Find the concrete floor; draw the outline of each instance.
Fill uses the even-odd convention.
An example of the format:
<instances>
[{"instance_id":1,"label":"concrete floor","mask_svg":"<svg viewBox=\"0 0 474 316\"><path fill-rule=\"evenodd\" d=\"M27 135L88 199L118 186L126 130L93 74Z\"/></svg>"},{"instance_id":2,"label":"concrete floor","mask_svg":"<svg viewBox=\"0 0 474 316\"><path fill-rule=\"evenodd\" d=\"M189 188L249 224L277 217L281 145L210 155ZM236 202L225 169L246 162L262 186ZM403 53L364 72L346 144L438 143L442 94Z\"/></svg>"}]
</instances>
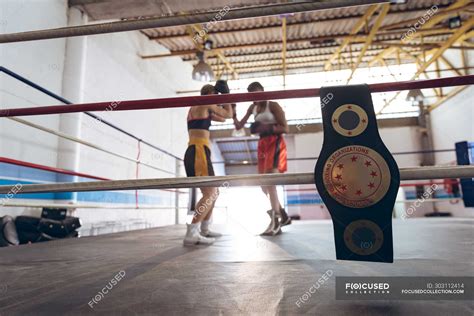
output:
<instances>
[{"instance_id":1,"label":"concrete floor","mask_svg":"<svg viewBox=\"0 0 474 316\"><path fill-rule=\"evenodd\" d=\"M335 276L474 276L474 219L414 219L394 222L395 264L336 261L330 221L300 222L286 228L284 234L271 238L263 238L241 231L223 237L211 247L186 248L181 245L185 229L183 225L15 247L0 249L0 315L78 315L93 314L116 315L250 315L301 314L328 315L474 315L474 303L469 301L335 301ZM296 302L328 269L335 272L304 305L297 306ZM121 270L126 274L108 293L90 308L88 304Z\"/></svg>"}]
</instances>

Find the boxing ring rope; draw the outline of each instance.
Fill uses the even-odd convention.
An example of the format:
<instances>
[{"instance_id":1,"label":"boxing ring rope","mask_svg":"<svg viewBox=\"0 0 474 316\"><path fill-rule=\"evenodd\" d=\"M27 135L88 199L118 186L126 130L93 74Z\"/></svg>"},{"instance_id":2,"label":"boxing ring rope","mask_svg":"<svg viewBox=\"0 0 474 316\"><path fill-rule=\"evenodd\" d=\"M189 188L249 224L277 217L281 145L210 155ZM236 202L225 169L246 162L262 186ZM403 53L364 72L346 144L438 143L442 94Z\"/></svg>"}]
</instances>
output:
<instances>
[{"instance_id":1,"label":"boxing ring rope","mask_svg":"<svg viewBox=\"0 0 474 316\"><path fill-rule=\"evenodd\" d=\"M112 205L108 204L104 205L96 204L70 204L48 203L21 203L8 201L0 205L7 207L44 208L53 208L82 209L122 209L127 210L134 209L132 210L149 209L165 209L167 210L172 209L176 209L176 206L156 205L135 206L125 205L124 206L118 205ZM188 209L188 207L178 207L178 209Z\"/></svg>"},{"instance_id":2,"label":"boxing ring rope","mask_svg":"<svg viewBox=\"0 0 474 316\"><path fill-rule=\"evenodd\" d=\"M177 188L245 186L278 185L291 185L314 184L314 173L293 173L291 174L266 174L219 176L209 177L171 178L128 180L122 180L91 182L46 184L23 185L20 193L69 192L100 191L129 190L169 189ZM474 166L452 166L448 167L427 167L405 168L400 169L400 174L401 180L411 180L455 178L474 178ZM0 194L8 194L13 186L0 186Z\"/></svg>"},{"instance_id":3,"label":"boxing ring rope","mask_svg":"<svg viewBox=\"0 0 474 316\"><path fill-rule=\"evenodd\" d=\"M155 170L163 172L169 174L175 175L175 173L143 162L131 157L130 157L117 153L111 151L89 142L83 140L76 137L71 136L64 133L47 128L16 117L8 117L8 119L12 120L21 124L29 126L38 129L47 133L52 134L70 141L76 142L85 146L104 152L109 154L129 161L135 163L148 167Z\"/></svg>"},{"instance_id":4,"label":"boxing ring rope","mask_svg":"<svg viewBox=\"0 0 474 316\"><path fill-rule=\"evenodd\" d=\"M203 105L221 104L253 101L274 100L316 97L320 96L320 88L307 89L284 90L265 92L237 93L233 94L209 95L167 98L125 101L121 101L114 110L115 111L173 108ZM389 92L404 90L435 88L457 86L474 84L474 75L468 75L464 76L451 77L435 79L369 84L369 88L372 93ZM0 117L26 116L33 115L43 115L84 112L89 111L104 111L110 106L110 102L99 102L93 103L74 104L74 106L64 105L57 105L32 108L20 108L4 109L0 110Z\"/></svg>"},{"instance_id":5,"label":"boxing ring rope","mask_svg":"<svg viewBox=\"0 0 474 316\"><path fill-rule=\"evenodd\" d=\"M0 163L2 163L20 166L41 170L56 173L69 175L98 180L105 181L111 181L111 179L96 176L82 173L48 166L22 161L4 157L0 157ZM175 189L158 189L160 190L179 193L180 194L190 194L186 191L182 191Z\"/></svg>"},{"instance_id":6,"label":"boxing ring rope","mask_svg":"<svg viewBox=\"0 0 474 316\"><path fill-rule=\"evenodd\" d=\"M112 22L59 28L6 34L0 34L0 43L6 43L38 40L99 34L139 30L145 29L207 23L215 19L219 11L163 17L155 17L143 19ZM333 0L329 1L301 2L287 4L283 4L252 7L228 10L225 14L220 14L220 21L257 17L269 16L296 13L300 12L324 10L342 7L355 6L382 3L388 3L391 1L369 0Z\"/></svg>"},{"instance_id":7,"label":"boxing ring rope","mask_svg":"<svg viewBox=\"0 0 474 316\"><path fill-rule=\"evenodd\" d=\"M446 179L449 181L442 182L438 182L434 181L426 182L405 183L400 184L400 187L407 187L424 186L428 186L436 184L437 185L448 185L459 184L461 183L457 180L452 179L454 180ZM312 191L316 191L316 188L302 188L298 189L286 189L283 191L288 192L293 192Z\"/></svg>"},{"instance_id":8,"label":"boxing ring rope","mask_svg":"<svg viewBox=\"0 0 474 316\"><path fill-rule=\"evenodd\" d=\"M426 202L432 203L445 202L449 202L452 204L456 204L463 200L460 198L437 198L435 199L423 199L423 203ZM417 199L412 199L414 200L396 200L395 203L402 204L400 203L404 203L411 204L417 202ZM289 204L285 204L288 206L297 206L306 205L310 205L312 204L302 203L293 203Z\"/></svg>"},{"instance_id":9,"label":"boxing ring rope","mask_svg":"<svg viewBox=\"0 0 474 316\"><path fill-rule=\"evenodd\" d=\"M437 150L424 150L416 151L394 152L390 153L395 156L398 155L420 154L429 153L450 152L454 152L457 150L453 149L441 149ZM228 161L214 161L211 163L216 164L228 164L234 166L238 166L243 165L241 166L255 165L258 163L254 162L250 162L244 163L240 161L236 160L232 161L232 160ZM314 157L303 157L291 158L287 158L287 161L297 161L312 160L316 160L320 157L316 156ZM255 141L258 141L258 138L255 138Z\"/></svg>"},{"instance_id":10,"label":"boxing ring rope","mask_svg":"<svg viewBox=\"0 0 474 316\"><path fill-rule=\"evenodd\" d=\"M63 174L75 176L92 179L105 181L109 181L110 179L105 178L86 174L72 171L58 168L50 167L42 165L26 162L13 159L4 157L0 157L0 163L12 164L13 165L22 166L35 169L46 171Z\"/></svg>"},{"instance_id":11,"label":"boxing ring rope","mask_svg":"<svg viewBox=\"0 0 474 316\"><path fill-rule=\"evenodd\" d=\"M43 93L50 97L59 101L66 104L73 104L72 102L52 92L28 79L0 65L0 71L13 78ZM146 141L123 129L95 114L87 112L84 113L99 122L104 124L150 147L178 160L182 161L182 158L178 157L167 151L147 141Z\"/></svg>"}]
</instances>

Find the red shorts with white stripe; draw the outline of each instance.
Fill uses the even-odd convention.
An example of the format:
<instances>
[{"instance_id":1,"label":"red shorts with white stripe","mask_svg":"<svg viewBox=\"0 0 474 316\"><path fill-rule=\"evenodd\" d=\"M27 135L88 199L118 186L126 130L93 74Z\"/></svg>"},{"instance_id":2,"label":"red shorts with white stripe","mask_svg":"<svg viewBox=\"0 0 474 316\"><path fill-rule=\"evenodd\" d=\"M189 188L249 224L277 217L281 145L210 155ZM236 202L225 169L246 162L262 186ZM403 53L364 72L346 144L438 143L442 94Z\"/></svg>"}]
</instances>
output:
<instances>
[{"instance_id":1,"label":"red shorts with white stripe","mask_svg":"<svg viewBox=\"0 0 474 316\"><path fill-rule=\"evenodd\" d=\"M276 169L281 173L287 171L287 149L285 141L281 134L279 135L275 135L261 136L258 143L258 173L269 173Z\"/></svg>"}]
</instances>

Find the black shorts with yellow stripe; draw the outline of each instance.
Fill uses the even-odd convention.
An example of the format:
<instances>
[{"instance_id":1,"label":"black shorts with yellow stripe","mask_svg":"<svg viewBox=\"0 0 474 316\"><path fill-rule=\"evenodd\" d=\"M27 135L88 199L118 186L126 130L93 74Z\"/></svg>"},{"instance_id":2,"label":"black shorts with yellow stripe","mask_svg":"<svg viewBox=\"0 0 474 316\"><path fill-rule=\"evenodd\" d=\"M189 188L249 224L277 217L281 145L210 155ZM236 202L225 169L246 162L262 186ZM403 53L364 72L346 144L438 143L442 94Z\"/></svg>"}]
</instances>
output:
<instances>
[{"instance_id":1,"label":"black shorts with yellow stripe","mask_svg":"<svg viewBox=\"0 0 474 316\"><path fill-rule=\"evenodd\" d=\"M209 140L205 138L191 138L189 142L188 147L185 154L184 162L186 173L188 177L203 176L215 176L211 160L211 152L209 148Z\"/></svg>"}]
</instances>

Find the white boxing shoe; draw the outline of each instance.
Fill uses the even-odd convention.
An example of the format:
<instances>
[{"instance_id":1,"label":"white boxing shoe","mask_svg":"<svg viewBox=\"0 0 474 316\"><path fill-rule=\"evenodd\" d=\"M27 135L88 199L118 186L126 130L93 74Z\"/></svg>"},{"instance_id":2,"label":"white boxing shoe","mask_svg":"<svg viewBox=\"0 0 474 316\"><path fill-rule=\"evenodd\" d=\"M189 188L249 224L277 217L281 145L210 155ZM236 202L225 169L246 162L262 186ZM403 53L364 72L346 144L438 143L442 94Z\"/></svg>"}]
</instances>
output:
<instances>
[{"instance_id":1,"label":"white boxing shoe","mask_svg":"<svg viewBox=\"0 0 474 316\"><path fill-rule=\"evenodd\" d=\"M271 221L269 225L266 230L262 233L259 235L264 236L274 236L278 235L282 233L281 229L281 225L278 218L273 210L272 210L267 211L267 212L271 219Z\"/></svg>"},{"instance_id":2,"label":"white boxing shoe","mask_svg":"<svg viewBox=\"0 0 474 316\"><path fill-rule=\"evenodd\" d=\"M212 231L209 228L211 222L210 220L206 220L201 222L200 231L202 232L200 232L202 236L207 237L215 238L222 237L222 234Z\"/></svg>"},{"instance_id":3,"label":"white boxing shoe","mask_svg":"<svg viewBox=\"0 0 474 316\"><path fill-rule=\"evenodd\" d=\"M205 231L201 230L201 236L211 238L217 238L222 237L222 234L220 233L208 230Z\"/></svg>"},{"instance_id":4,"label":"white boxing shoe","mask_svg":"<svg viewBox=\"0 0 474 316\"><path fill-rule=\"evenodd\" d=\"M210 245L214 243L215 239L213 238L209 238L205 237L200 234L198 225L196 224L188 224L187 231L185 238L184 237L183 243L185 246L202 245Z\"/></svg>"}]
</instances>

